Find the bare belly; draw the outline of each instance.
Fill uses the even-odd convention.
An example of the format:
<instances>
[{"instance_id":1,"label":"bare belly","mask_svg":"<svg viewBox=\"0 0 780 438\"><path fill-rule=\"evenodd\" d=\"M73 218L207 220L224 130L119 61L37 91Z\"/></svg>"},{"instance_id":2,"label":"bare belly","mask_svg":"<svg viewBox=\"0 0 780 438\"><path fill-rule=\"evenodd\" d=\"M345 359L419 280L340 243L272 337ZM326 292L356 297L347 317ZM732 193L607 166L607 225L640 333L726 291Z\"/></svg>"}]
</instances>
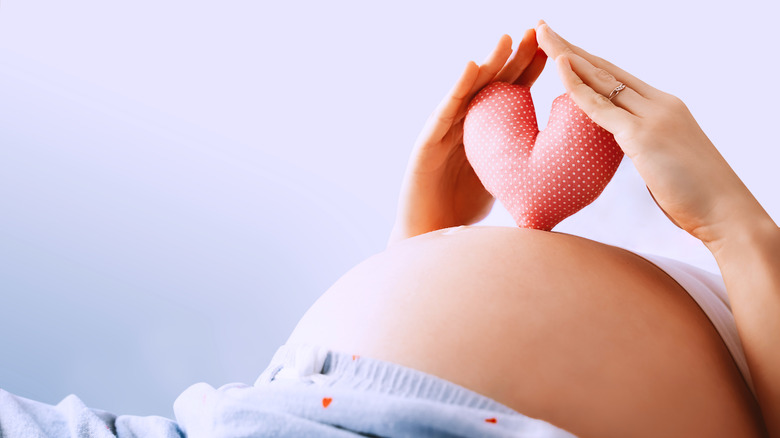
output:
<instances>
[{"instance_id":1,"label":"bare belly","mask_svg":"<svg viewBox=\"0 0 780 438\"><path fill-rule=\"evenodd\" d=\"M759 410L721 338L697 304L673 279L649 262L628 251L570 235L504 227L464 227L430 233L407 240L362 262L337 281L307 312L289 338L288 343L309 343L391 362L433 374L487 396L526 415L544 420L580 436L665 436L750 437L762 435Z\"/></svg>"}]
</instances>

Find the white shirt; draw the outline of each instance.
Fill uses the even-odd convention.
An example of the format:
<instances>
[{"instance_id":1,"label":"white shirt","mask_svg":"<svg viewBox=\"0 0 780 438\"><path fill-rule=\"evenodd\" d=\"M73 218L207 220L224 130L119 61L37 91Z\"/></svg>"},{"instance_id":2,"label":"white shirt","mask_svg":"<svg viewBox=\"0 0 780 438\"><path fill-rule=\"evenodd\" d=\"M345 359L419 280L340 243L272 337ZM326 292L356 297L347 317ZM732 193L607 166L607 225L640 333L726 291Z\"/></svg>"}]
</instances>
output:
<instances>
[{"instance_id":1,"label":"white shirt","mask_svg":"<svg viewBox=\"0 0 780 438\"><path fill-rule=\"evenodd\" d=\"M755 391L743 348L737 330L724 282L721 276L673 259L651 254L637 253L664 271L680 284L690 295L706 314L722 338L747 384L755 397Z\"/></svg>"}]
</instances>

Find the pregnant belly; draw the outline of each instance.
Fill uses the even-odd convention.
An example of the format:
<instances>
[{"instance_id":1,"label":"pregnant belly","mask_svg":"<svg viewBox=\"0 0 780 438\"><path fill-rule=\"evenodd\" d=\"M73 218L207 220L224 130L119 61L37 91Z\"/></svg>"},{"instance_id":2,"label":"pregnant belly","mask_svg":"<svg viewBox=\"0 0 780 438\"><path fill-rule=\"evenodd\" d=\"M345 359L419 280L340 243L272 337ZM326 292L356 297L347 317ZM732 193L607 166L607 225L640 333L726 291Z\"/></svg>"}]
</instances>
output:
<instances>
[{"instance_id":1,"label":"pregnant belly","mask_svg":"<svg viewBox=\"0 0 780 438\"><path fill-rule=\"evenodd\" d=\"M719 335L693 299L668 275L644 259L628 251L569 235L505 227L461 227L410 238L364 261L339 279L305 314L287 342L317 344L348 353L389 361L439 376L494 399L526 415L544 420L581 436L761 436L758 409Z\"/></svg>"}]
</instances>

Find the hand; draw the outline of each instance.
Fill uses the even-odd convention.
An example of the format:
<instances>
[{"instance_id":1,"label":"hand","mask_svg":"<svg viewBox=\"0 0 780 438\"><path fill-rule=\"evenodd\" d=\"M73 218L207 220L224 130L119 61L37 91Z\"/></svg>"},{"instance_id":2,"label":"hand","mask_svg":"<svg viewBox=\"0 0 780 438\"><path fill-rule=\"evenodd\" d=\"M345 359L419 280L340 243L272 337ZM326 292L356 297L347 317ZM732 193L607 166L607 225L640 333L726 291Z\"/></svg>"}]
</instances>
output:
<instances>
[{"instance_id":1,"label":"hand","mask_svg":"<svg viewBox=\"0 0 780 438\"><path fill-rule=\"evenodd\" d=\"M615 135L615 139L641 175L655 201L672 221L708 246L715 245L727 237L756 226L769 227L776 226L704 133L682 101L675 96L659 91L610 63L571 44L552 31L546 23L541 22L537 29L537 38L542 49L556 61L558 72L567 91L576 104L595 122ZM628 86L611 100L607 98L620 82Z\"/></svg>"},{"instance_id":2,"label":"hand","mask_svg":"<svg viewBox=\"0 0 780 438\"><path fill-rule=\"evenodd\" d=\"M512 41L508 35L503 35L492 53L480 67L471 60L455 85L430 116L416 141L405 175L399 199L396 221L389 243L447 227L472 224L481 220L489 213L495 200L482 184L466 158L463 142L463 122L468 104L477 93L491 82L500 81L522 85L531 86L544 68L546 54L538 48L534 29L526 32L512 58Z\"/></svg>"}]
</instances>

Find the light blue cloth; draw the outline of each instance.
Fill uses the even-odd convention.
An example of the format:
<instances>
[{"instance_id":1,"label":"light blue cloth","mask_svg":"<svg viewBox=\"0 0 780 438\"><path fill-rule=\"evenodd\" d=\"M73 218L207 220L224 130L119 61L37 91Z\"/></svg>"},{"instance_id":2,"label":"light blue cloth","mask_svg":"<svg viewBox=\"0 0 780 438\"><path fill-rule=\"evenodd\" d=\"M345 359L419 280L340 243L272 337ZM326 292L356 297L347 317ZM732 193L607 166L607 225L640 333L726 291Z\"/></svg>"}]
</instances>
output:
<instances>
[{"instance_id":1,"label":"light blue cloth","mask_svg":"<svg viewBox=\"0 0 780 438\"><path fill-rule=\"evenodd\" d=\"M279 349L268 367L253 385L229 384L216 389L204 383L195 384L183 392L174 403L175 421L160 417L119 416L88 408L74 395L54 406L22 398L0 390L0 438L33 437L244 437L297 437L352 438L360 436L401 437L480 437L569 438L575 436L546 422L525 416L493 400L443 379L392 363L335 352L315 346L284 346Z\"/></svg>"},{"instance_id":2,"label":"light blue cloth","mask_svg":"<svg viewBox=\"0 0 780 438\"><path fill-rule=\"evenodd\" d=\"M183 436L176 423L169 419L157 416L142 417L125 415L119 416L103 411L87 408L77 396L70 395L55 406L17 396L0 389L0 438L37 438L84 437L131 437L170 438Z\"/></svg>"}]
</instances>

